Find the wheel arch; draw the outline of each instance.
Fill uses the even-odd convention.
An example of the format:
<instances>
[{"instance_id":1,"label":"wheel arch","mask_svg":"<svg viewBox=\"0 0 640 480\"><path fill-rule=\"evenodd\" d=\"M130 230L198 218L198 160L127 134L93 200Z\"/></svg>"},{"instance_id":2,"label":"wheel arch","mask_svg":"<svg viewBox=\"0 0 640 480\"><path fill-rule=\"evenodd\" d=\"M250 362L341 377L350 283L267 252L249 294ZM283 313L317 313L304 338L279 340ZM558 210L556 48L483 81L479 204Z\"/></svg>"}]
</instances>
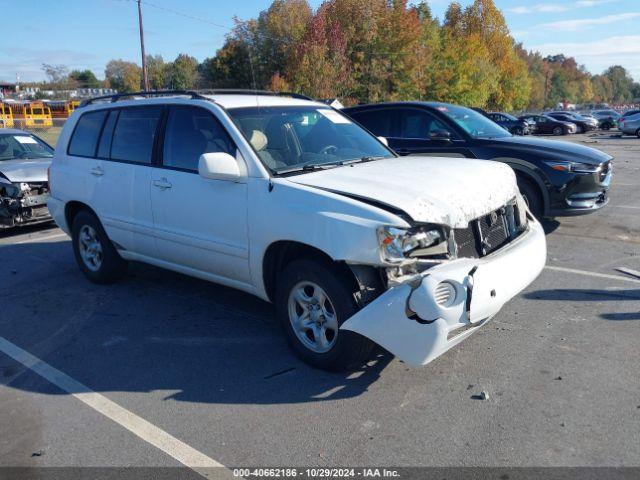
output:
<instances>
[{"instance_id":1,"label":"wheel arch","mask_svg":"<svg viewBox=\"0 0 640 480\"><path fill-rule=\"evenodd\" d=\"M522 179L532 184L537 190L542 200L544 212L544 216L549 212L550 206L550 201L548 189L540 175L536 173L535 166L531 166L522 160L514 158L495 158L491 160L504 162L513 169L518 179Z\"/></svg>"},{"instance_id":2,"label":"wheel arch","mask_svg":"<svg viewBox=\"0 0 640 480\"><path fill-rule=\"evenodd\" d=\"M265 291L270 301L274 301L278 275L288 264L297 259L306 258L314 260L337 269L357 288L358 282L354 273L344 261L338 261L332 258L329 254L318 248L302 242L287 240L279 240L272 243L266 248L262 261L262 279Z\"/></svg>"},{"instance_id":3,"label":"wheel arch","mask_svg":"<svg viewBox=\"0 0 640 480\"><path fill-rule=\"evenodd\" d=\"M88 205L82 202L78 201L70 201L66 203L64 211L64 216L67 227L70 232L75 218L79 212L85 210L89 212L95 216L99 220L98 216L94 210Z\"/></svg>"}]
</instances>

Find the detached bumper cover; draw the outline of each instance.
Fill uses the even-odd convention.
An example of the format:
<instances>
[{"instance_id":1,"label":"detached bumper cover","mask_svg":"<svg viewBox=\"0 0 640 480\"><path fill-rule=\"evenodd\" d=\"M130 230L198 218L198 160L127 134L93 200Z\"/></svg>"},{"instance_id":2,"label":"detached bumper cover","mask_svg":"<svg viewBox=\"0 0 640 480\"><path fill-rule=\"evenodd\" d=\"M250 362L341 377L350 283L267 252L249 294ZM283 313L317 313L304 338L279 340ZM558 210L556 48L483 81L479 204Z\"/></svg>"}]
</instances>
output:
<instances>
[{"instance_id":1,"label":"detached bumper cover","mask_svg":"<svg viewBox=\"0 0 640 480\"><path fill-rule=\"evenodd\" d=\"M540 273L546 262L546 241L542 226L537 222L531 221L529 230L512 243L494 254L480 259L462 258L430 269L425 273L417 288L404 284L390 289L346 321L340 328L360 333L380 345L411 366L425 365L468 337L500 310L502 306L532 282ZM448 306L441 306L436 301L435 289L444 280L455 287L455 300ZM415 312L418 318L408 316L408 312Z\"/></svg>"}]
</instances>

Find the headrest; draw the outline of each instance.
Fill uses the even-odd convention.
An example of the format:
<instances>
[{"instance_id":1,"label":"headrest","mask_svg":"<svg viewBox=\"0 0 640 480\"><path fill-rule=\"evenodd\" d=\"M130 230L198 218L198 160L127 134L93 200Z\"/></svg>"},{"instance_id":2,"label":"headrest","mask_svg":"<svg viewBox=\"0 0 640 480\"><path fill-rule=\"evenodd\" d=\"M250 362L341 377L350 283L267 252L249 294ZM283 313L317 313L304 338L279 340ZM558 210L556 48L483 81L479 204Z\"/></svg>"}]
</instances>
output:
<instances>
[{"instance_id":1,"label":"headrest","mask_svg":"<svg viewBox=\"0 0 640 480\"><path fill-rule=\"evenodd\" d=\"M253 130L251 135L250 142L254 149L258 152L266 148L268 141L267 137L261 131L257 130Z\"/></svg>"}]
</instances>

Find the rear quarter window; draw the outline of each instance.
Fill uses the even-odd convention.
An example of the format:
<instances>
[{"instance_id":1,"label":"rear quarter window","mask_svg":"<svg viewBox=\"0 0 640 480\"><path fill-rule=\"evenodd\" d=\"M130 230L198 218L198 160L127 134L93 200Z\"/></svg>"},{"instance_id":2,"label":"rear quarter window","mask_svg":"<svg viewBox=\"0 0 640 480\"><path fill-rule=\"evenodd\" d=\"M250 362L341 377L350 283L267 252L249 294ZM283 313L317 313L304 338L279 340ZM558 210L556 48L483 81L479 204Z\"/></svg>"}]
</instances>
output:
<instances>
[{"instance_id":1,"label":"rear quarter window","mask_svg":"<svg viewBox=\"0 0 640 480\"><path fill-rule=\"evenodd\" d=\"M117 121L113 136L111 147L111 159L144 164L151 164L153 147L158 123L162 114L163 106L146 106L144 107L137 107L125 108L121 110Z\"/></svg>"},{"instance_id":2,"label":"rear quarter window","mask_svg":"<svg viewBox=\"0 0 640 480\"><path fill-rule=\"evenodd\" d=\"M68 154L76 156L81 156L92 157L95 155L97 143L107 111L102 110L100 111L88 112L83 114L78 121L71 138L68 150Z\"/></svg>"}]
</instances>

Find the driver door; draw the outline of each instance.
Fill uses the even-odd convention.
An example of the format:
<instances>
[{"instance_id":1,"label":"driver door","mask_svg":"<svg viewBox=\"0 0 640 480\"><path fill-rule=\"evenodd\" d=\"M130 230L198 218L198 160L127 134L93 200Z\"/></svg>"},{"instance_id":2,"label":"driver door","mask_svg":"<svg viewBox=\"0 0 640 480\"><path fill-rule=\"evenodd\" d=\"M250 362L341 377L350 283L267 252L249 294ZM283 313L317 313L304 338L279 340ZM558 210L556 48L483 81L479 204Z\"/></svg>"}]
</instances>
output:
<instances>
[{"instance_id":1,"label":"driver door","mask_svg":"<svg viewBox=\"0 0 640 480\"><path fill-rule=\"evenodd\" d=\"M389 146L401 155L418 155L465 158L476 158L464 141L460 139L454 131L426 110L415 108L402 108L397 110L397 127L395 136L389 138ZM442 131L448 131L452 140L448 142L431 137L437 133Z\"/></svg>"}]
</instances>

